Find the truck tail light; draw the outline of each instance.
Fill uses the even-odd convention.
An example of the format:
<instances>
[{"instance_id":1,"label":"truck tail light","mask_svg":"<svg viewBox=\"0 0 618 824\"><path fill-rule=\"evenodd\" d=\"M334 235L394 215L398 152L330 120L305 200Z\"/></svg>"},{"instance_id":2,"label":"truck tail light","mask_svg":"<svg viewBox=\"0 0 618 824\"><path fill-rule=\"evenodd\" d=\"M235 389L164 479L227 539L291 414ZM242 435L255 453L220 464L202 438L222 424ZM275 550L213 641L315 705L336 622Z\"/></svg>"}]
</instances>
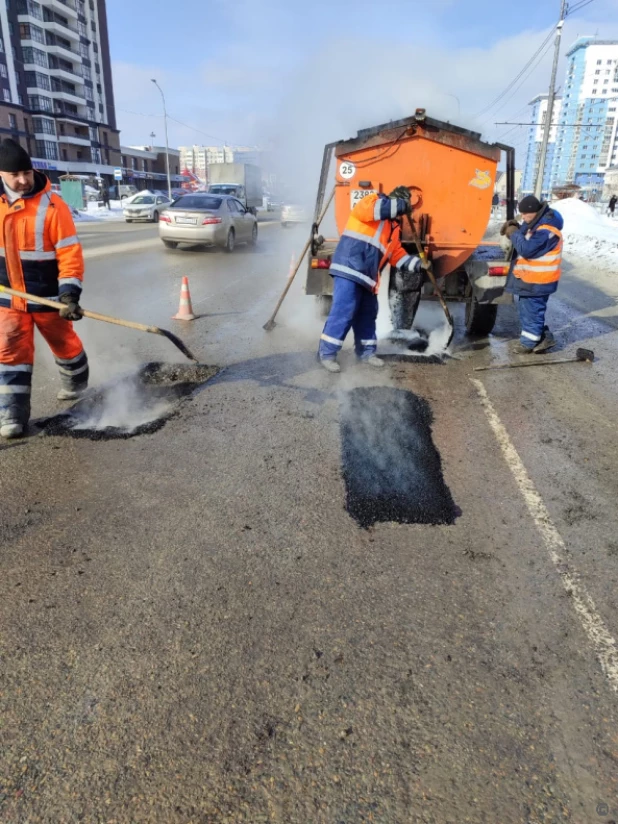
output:
<instances>
[{"instance_id":1,"label":"truck tail light","mask_svg":"<svg viewBox=\"0 0 618 824\"><path fill-rule=\"evenodd\" d=\"M503 276L508 274L509 269L509 265L501 265L499 266L490 266L488 269L488 274L491 276Z\"/></svg>"},{"instance_id":2,"label":"truck tail light","mask_svg":"<svg viewBox=\"0 0 618 824\"><path fill-rule=\"evenodd\" d=\"M313 258L311 260L311 269L329 269L331 264L331 259L329 258L325 259Z\"/></svg>"},{"instance_id":3,"label":"truck tail light","mask_svg":"<svg viewBox=\"0 0 618 824\"><path fill-rule=\"evenodd\" d=\"M202 225L221 224L222 222L222 218L218 217L207 217L202 220Z\"/></svg>"}]
</instances>

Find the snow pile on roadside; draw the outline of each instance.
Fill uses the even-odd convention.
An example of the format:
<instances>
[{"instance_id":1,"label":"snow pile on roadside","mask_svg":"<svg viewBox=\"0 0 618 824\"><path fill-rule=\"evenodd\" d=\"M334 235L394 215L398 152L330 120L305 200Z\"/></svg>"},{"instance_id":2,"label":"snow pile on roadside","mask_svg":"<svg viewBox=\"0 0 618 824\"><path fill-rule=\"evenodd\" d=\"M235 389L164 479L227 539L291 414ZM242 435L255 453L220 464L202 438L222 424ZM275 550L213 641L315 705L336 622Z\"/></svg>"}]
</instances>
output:
<instances>
[{"instance_id":1,"label":"snow pile on roadside","mask_svg":"<svg viewBox=\"0 0 618 824\"><path fill-rule=\"evenodd\" d=\"M598 268L614 270L618 269L618 218L612 219L596 211L594 207L576 198L570 198L549 204L561 214L564 220L564 252L567 259L571 258L593 265Z\"/></svg>"},{"instance_id":2,"label":"snow pile on roadside","mask_svg":"<svg viewBox=\"0 0 618 824\"><path fill-rule=\"evenodd\" d=\"M73 213L75 222L91 222L96 221L123 220L123 215L121 202L117 200L110 200L110 207L109 211L106 206L101 207L98 202L87 202L85 211L80 210L77 214Z\"/></svg>"}]
</instances>

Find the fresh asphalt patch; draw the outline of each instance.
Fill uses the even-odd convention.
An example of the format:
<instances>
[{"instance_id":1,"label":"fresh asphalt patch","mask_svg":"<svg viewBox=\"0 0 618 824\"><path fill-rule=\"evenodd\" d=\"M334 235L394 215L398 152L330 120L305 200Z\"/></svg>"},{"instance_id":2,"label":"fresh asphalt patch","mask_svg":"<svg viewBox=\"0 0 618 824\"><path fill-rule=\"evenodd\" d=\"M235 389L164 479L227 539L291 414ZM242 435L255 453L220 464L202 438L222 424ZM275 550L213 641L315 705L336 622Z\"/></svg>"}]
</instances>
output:
<instances>
[{"instance_id":1,"label":"fresh asphalt patch","mask_svg":"<svg viewBox=\"0 0 618 824\"><path fill-rule=\"evenodd\" d=\"M180 401L187 397L219 371L217 367L206 365L182 365L152 362L145 365L135 373L128 374L89 391L84 397L65 412L37 422L42 435L63 436L96 440L125 439L145 434L151 434L161 429L178 410Z\"/></svg>"},{"instance_id":2,"label":"fresh asphalt patch","mask_svg":"<svg viewBox=\"0 0 618 824\"><path fill-rule=\"evenodd\" d=\"M431 433L432 413L427 401L408 391L382 387L353 389L343 395L340 405L342 456L342 473L346 488L346 509L363 529L384 521L415 524L453 524L460 513L443 478L440 455L433 442Z\"/></svg>"}]
</instances>

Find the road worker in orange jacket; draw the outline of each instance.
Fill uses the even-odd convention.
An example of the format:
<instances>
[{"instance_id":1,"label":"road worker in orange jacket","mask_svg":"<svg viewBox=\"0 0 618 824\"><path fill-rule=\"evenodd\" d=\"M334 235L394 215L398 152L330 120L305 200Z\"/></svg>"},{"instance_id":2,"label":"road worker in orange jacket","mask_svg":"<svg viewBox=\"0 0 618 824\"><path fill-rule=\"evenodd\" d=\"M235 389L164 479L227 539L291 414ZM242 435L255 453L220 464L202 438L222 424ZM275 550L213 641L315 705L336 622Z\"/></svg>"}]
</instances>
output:
<instances>
[{"instance_id":1,"label":"road worker in orange jacket","mask_svg":"<svg viewBox=\"0 0 618 824\"><path fill-rule=\"evenodd\" d=\"M69 207L61 197L51 192L51 183L45 175L33 169L31 159L23 148L13 140L4 140L0 146L0 284L36 296L58 300L65 305L59 312L29 301L0 293L0 436L10 438L22 435L30 418L30 399L34 352L34 329L35 325L52 350L60 372L62 388L58 395L59 400L74 400L86 389L88 380L88 360L81 341L74 331L72 322L80 319L82 314L79 302L84 271L83 254Z\"/></svg>"},{"instance_id":2,"label":"road worker in orange jacket","mask_svg":"<svg viewBox=\"0 0 618 824\"><path fill-rule=\"evenodd\" d=\"M374 367L381 367L385 364L377 355L376 322L378 311L378 295L381 273L387 264L407 278L417 277L420 291L424 265L418 257L408 254L401 243L401 227L398 219L410 211L411 192L406 186L399 186L388 195L372 194L359 201L352 210L331 262L330 273L334 280L333 303L320 340L318 354L321 365L329 372L336 373L341 370L336 358L350 329L354 331L356 356L362 361Z\"/></svg>"}]
</instances>

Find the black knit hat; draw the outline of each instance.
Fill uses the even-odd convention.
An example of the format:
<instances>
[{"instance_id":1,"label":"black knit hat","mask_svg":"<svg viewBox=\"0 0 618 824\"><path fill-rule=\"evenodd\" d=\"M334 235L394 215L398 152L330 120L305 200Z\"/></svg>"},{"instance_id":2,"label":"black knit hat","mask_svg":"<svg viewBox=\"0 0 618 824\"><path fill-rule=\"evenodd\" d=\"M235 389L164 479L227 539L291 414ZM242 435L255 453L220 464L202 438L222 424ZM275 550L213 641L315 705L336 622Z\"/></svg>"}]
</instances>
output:
<instances>
[{"instance_id":1,"label":"black knit hat","mask_svg":"<svg viewBox=\"0 0 618 824\"><path fill-rule=\"evenodd\" d=\"M541 202L533 195L528 195L521 200L518 207L521 214L528 214L537 213L542 207Z\"/></svg>"},{"instance_id":2,"label":"black knit hat","mask_svg":"<svg viewBox=\"0 0 618 824\"><path fill-rule=\"evenodd\" d=\"M29 171L33 169L31 158L26 151L16 142L11 139L4 139L0 145L0 172L18 173L19 172Z\"/></svg>"}]
</instances>

